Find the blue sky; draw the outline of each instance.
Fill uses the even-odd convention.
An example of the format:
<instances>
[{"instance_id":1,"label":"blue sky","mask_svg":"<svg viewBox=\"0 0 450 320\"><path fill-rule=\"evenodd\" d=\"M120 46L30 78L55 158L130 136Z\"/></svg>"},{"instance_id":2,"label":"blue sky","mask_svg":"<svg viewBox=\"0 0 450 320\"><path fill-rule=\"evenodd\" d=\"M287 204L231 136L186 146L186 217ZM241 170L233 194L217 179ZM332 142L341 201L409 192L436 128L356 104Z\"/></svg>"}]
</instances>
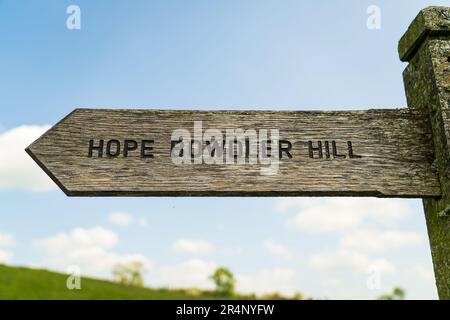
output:
<instances>
[{"instance_id":1,"label":"blue sky","mask_svg":"<svg viewBox=\"0 0 450 320\"><path fill-rule=\"evenodd\" d=\"M419 10L429 5L446 5L448 1L249 1L60 1L24 1L0 0L0 36L2 43L0 54L0 145L4 151L0 166L0 258L11 264L38 266L61 270L72 264L79 265L83 273L111 278L110 264L126 259L144 259L148 265L147 284L161 286L209 286L206 276L216 265L225 265L237 273L241 291L300 291L308 295L333 298L372 298L401 284L410 298L436 298L430 253L420 200L228 198L68 198L49 181L22 151L26 145L76 107L208 109L290 109L294 110L392 108L406 106L401 73L406 65L398 60L397 42ZM71 3L81 7L81 30L66 29L67 8ZM369 30L366 26L368 5L377 5L381 10L381 30ZM381 285L374 289L366 286L373 269L380 273ZM108 261L90 270L99 260ZM318 214L323 220L322 224L315 220ZM55 249L57 242L66 246Z\"/></svg>"}]
</instances>

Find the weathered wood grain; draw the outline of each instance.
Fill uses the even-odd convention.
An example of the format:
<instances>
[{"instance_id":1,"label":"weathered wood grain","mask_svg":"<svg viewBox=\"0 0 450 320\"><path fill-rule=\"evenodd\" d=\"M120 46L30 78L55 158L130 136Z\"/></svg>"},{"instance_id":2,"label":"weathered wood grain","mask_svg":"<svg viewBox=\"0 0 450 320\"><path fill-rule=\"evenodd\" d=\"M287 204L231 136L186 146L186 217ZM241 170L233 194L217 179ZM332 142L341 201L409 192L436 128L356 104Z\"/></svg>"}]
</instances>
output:
<instances>
[{"instance_id":1,"label":"weathered wood grain","mask_svg":"<svg viewBox=\"0 0 450 320\"><path fill-rule=\"evenodd\" d=\"M28 147L27 151L61 188L68 196L326 196L429 197L438 197L441 193L439 182L431 164L434 158L431 132L428 115L421 111L409 111L405 109L372 110L360 111L203 111L77 109ZM224 130L228 128L257 129L279 129L281 139L289 140L292 144L292 159L281 158L279 174L271 176L260 175L261 164L232 164L212 165L208 164L174 165L170 157L171 134L174 129L183 128L193 131L193 121L203 121L203 130L213 128ZM154 140L154 158L141 158L139 152L131 152L127 158L122 157L108 158L88 157L88 147L90 139L117 139ZM336 141L338 152L345 153L348 140L352 142L354 152L362 158L311 159L308 155L308 141Z\"/></svg>"}]
</instances>

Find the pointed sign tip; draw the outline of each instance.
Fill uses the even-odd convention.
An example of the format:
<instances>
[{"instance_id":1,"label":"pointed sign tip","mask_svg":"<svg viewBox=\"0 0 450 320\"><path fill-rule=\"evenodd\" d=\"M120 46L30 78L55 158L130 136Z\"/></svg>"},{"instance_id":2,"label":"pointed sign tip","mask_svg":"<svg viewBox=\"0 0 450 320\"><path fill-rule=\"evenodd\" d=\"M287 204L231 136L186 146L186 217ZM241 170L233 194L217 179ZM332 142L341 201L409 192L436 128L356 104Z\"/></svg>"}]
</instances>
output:
<instances>
[{"instance_id":1,"label":"pointed sign tip","mask_svg":"<svg viewBox=\"0 0 450 320\"><path fill-rule=\"evenodd\" d=\"M73 196L73 195L56 177L45 165L42 161L40 161L38 157L34 154L32 150L32 146L35 142L34 141L31 145L26 148L25 147L25 151L35 162L52 180L67 196Z\"/></svg>"}]
</instances>

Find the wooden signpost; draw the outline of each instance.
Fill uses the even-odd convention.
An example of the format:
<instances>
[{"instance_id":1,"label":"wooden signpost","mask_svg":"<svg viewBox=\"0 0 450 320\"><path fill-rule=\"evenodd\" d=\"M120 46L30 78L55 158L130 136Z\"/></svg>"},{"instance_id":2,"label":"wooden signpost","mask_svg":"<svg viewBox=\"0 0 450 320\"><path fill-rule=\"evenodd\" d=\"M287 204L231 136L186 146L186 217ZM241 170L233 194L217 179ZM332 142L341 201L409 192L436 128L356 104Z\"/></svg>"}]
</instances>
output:
<instances>
[{"instance_id":1,"label":"wooden signpost","mask_svg":"<svg viewBox=\"0 0 450 320\"><path fill-rule=\"evenodd\" d=\"M441 191L437 176L431 165L434 152L430 149L431 131L426 113L404 110L381 110L330 112L274 111L196 111L77 109L30 146L27 151L68 195L124 195L161 196L165 195L238 196L266 196L349 195L353 196L440 197ZM259 161L261 131L279 129L279 140L277 146L268 133L266 141L266 150L278 149L279 164L277 171L269 176L260 170L273 166L268 156L266 163ZM191 156L182 164L177 164L175 160L182 159L178 151L172 158L172 152L180 140L174 133L178 129L185 129L189 134L187 148L192 147ZM227 161L227 149L231 150L229 141L235 147L233 156L237 154L237 143L229 139L231 131L238 132L239 128L244 132L243 159ZM251 163L249 155L251 133L255 135L257 160ZM206 135L210 129L218 130L222 136L218 140ZM208 150L207 145L214 141L222 142L216 150ZM216 151L215 163L209 163L205 157ZM202 154L199 158L193 157L196 153L193 147L198 147ZM195 135L195 127L202 126L200 134Z\"/></svg>"},{"instance_id":2,"label":"wooden signpost","mask_svg":"<svg viewBox=\"0 0 450 320\"><path fill-rule=\"evenodd\" d=\"M102 109L76 109L26 149L29 154L68 196L362 196L423 198L439 296L450 300L450 8L430 7L421 11L399 43L400 59L410 62L404 73L404 78L409 108L359 111L194 111Z\"/></svg>"}]
</instances>

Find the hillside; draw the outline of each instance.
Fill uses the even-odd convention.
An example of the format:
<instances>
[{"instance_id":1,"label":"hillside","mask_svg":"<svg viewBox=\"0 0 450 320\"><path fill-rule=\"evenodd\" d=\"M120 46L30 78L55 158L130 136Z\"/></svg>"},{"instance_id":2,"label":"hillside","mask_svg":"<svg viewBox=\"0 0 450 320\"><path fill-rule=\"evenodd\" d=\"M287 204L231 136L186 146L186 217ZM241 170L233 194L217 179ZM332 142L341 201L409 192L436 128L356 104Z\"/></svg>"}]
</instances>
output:
<instances>
[{"instance_id":1,"label":"hillside","mask_svg":"<svg viewBox=\"0 0 450 320\"><path fill-rule=\"evenodd\" d=\"M182 299L223 299L212 292L196 290L179 290L159 289L141 288L123 285L113 282L88 278L83 277L81 281L81 290L67 290L66 285L67 275L50 271L0 265L0 300L11 299L61 299L65 300L94 299L134 299L138 300L155 299L165 300Z\"/></svg>"}]
</instances>

